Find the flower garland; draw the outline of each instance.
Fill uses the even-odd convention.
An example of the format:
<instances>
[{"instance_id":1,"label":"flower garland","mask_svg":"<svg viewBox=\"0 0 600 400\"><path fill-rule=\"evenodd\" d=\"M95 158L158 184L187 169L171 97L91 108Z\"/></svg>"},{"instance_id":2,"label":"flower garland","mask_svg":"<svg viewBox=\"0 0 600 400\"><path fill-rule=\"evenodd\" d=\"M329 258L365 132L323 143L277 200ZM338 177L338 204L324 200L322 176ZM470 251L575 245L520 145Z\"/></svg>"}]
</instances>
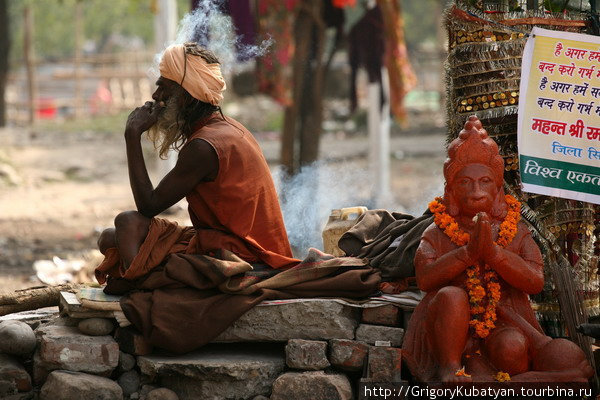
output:
<instances>
[{"instance_id":1,"label":"flower garland","mask_svg":"<svg viewBox=\"0 0 600 400\"><path fill-rule=\"evenodd\" d=\"M468 324L475 330L475 335L481 338L486 338L495 327L496 315L496 307L501 297L501 290L497 273L487 265L484 266L483 282L485 283L485 289L482 283L478 264L467 267L467 290L469 297L471 319ZM430 210L434 215L434 222L457 246L465 246L469 241L470 237L469 233L462 231L453 217L446 213L446 207L442 202L442 198L438 197L428 205ZM510 195L506 195L505 199L508 206L507 216L500 226L499 236L495 243L504 248L513 240L517 232L517 224L520 218L520 202ZM483 307L481 303L487 295L487 306Z\"/></svg>"}]
</instances>

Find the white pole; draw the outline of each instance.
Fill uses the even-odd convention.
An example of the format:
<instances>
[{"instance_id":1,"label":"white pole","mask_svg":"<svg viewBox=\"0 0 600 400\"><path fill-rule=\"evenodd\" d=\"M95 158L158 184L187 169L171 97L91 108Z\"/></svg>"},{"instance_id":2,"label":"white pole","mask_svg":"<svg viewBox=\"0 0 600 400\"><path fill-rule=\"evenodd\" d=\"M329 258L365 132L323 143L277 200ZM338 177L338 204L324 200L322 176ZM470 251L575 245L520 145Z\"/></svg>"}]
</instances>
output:
<instances>
[{"instance_id":1,"label":"white pole","mask_svg":"<svg viewBox=\"0 0 600 400\"><path fill-rule=\"evenodd\" d=\"M377 207L387 204L391 200L390 179L390 131L389 96L387 72L385 68L382 71L382 84L384 95L384 103L381 104L380 84L376 83L369 83L368 90L368 120L369 142L369 163L370 171L374 184L372 197Z\"/></svg>"}]
</instances>

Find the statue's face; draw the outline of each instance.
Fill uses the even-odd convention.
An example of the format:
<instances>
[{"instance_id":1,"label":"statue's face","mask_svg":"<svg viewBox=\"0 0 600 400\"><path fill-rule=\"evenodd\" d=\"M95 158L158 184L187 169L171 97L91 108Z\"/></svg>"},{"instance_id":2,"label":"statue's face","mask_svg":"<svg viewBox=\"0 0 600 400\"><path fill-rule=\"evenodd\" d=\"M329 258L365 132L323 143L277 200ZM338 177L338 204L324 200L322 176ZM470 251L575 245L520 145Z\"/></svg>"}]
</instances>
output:
<instances>
[{"instance_id":1,"label":"statue's face","mask_svg":"<svg viewBox=\"0 0 600 400\"><path fill-rule=\"evenodd\" d=\"M469 217L473 217L479 212L483 212L490 213L495 199L499 190L494 180L494 176L492 170L488 166L481 164L469 164L459 171L455 177L451 187L452 192L459 208L461 214Z\"/></svg>"}]
</instances>

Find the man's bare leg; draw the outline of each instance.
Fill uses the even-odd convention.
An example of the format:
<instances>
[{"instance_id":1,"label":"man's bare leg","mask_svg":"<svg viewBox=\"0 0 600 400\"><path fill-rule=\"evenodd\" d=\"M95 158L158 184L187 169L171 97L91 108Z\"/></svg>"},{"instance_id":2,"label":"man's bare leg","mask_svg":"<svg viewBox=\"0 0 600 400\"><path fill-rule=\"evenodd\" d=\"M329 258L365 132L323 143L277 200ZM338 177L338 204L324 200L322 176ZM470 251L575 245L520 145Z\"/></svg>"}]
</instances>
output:
<instances>
[{"instance_id":1,"label":"man's bare leg","mask_svg":"<svg viewBox=\"0 0 600 400\"><path fill-rule=\"evenodd\" d=\"M469 306L468 297L465 291L457 287L448 286L439 290L430 303L428 309L427 325L435 347L435 352L438 356L440 380L444 382L470 382L472 378L454 375L462 366L461 360L467 339L469 328Z\"/></svg>"},{"instance_id":2,"label":"man's bare leg","mask_svg":"<svg viewBox=\"0 0 600 400\"><path fill-rule=\"evenodd\" d=\"M128 211L118 214L114 221L115 225L115 238L116 246L119 252L124 268L128 269L131 263L137 254L148 233L151 219L144 216L136 211Z\"/></svg>"}]
</instances>

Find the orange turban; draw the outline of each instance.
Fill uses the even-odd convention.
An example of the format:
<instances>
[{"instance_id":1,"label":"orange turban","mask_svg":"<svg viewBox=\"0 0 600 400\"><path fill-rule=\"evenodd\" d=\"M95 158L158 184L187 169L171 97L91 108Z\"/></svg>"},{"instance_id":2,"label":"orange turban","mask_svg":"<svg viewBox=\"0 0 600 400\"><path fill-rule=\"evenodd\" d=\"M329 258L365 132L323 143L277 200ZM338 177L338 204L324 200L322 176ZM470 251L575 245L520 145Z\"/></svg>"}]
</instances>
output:
<instances>
[{"instance_id":1,"label":"orange turban","mask_svg":"<svg viewBox=\"0 0 600 400\"><path fill-rule=\"evenodd\" d=\"M202 57L188 54L185 54L184 46L180 44L168 46L161 59L159 66L160 73L163 77L174 81L179 84L195 98L201 101L217 106L223 98L222 92L226 89L226 84L221 73L220 65L217 63L208 64Z\"/></svg>"}]
</instances>

